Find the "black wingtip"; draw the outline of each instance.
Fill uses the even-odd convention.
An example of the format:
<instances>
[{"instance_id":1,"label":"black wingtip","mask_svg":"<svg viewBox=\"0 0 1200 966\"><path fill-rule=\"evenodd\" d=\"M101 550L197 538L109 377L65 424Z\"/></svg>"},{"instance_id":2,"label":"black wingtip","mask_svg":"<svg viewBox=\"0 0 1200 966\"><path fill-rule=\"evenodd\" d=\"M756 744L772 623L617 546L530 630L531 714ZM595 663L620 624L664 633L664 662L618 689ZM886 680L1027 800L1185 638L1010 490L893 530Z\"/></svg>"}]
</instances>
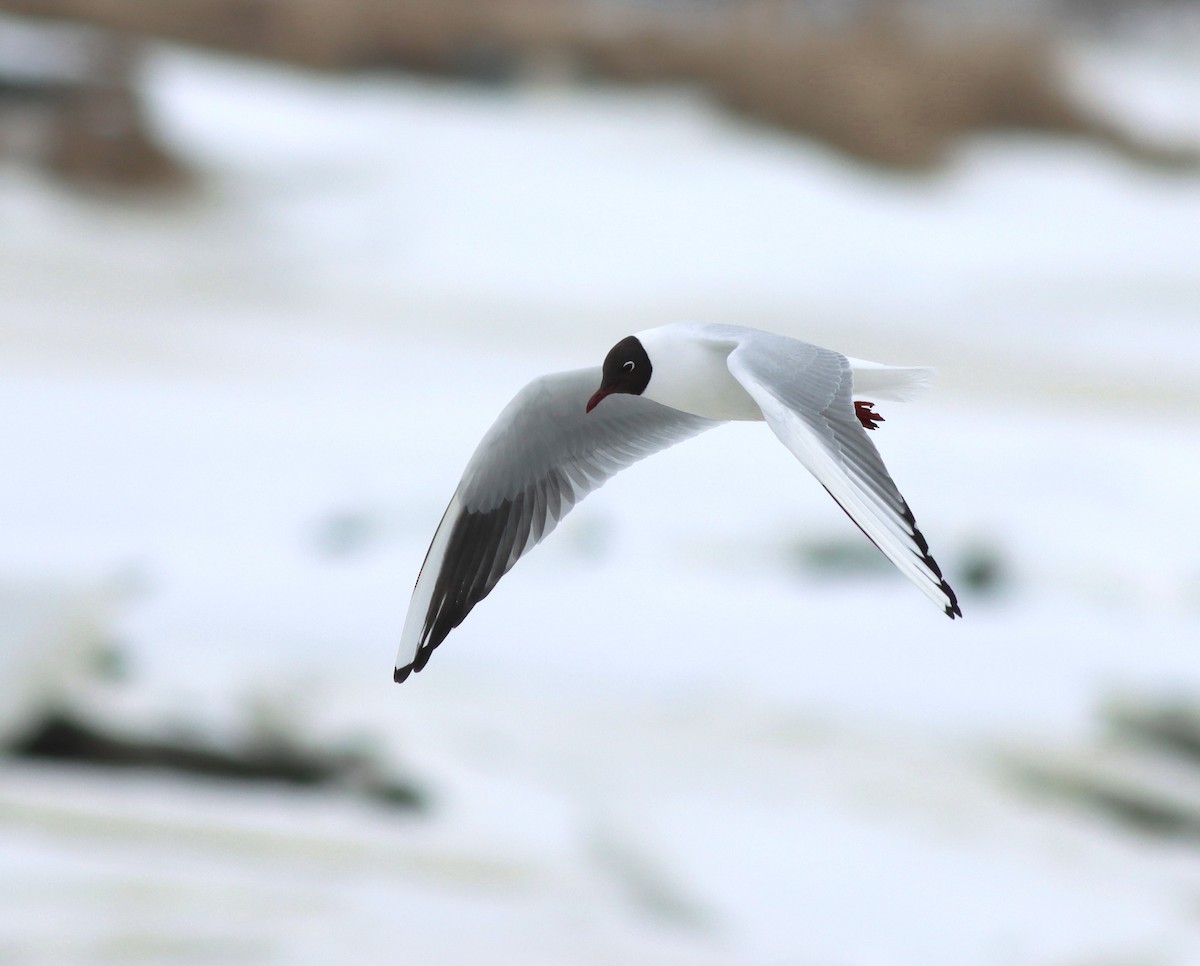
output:
<instances>
[{"instance_id":1,"label":"black wingtip","mask_svg":"<svg viewBox=\"0 0 1200 966\"><path fill-rule=\"evenodd\" d=\"M402 683L407 679L414 669L414 665L410 664L403 667L398 667L394 669L393 680L396 684Z\"/></svg>"},{"instance_id":2,"label":"black wingtip","mask_svg":"<svg viewBox=\"0 0 1200 966\"><path fill-rule=\"evenodd\" d=\"M961 618L962 612L958 603L955 593L944 580L941 585L941 589L949 599L949 603L945 607L944 612L950 619Z\"/></svg>"}]
</instances>

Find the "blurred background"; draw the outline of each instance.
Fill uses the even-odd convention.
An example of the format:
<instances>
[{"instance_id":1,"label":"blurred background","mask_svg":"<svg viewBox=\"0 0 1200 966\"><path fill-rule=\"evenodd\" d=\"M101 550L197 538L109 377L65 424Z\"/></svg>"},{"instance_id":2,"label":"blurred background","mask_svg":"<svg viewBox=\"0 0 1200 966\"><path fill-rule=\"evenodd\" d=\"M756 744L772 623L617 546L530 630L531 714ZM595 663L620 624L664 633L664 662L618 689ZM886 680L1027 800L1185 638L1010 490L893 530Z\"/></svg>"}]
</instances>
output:
<instances>
[{"instance_id":1,"label":"blurred background","mask_svg":"<svg viewBox=\"0 0 1200 966\"><path fill-rule=\"evenodd\" d=\"M1200 428L1200 4L1183 0L913 0L907 4L822 0L0 0L0 961L6 963L1179 964L1200 963ZM390 683L395 647L424 550L475 443L513 393L539 373L594 364L628 333L683 318L763 327L881 362L938 366L935 390L913 404L879 406L887 421L874 437L963 604L952 624L886 564L762 425L730 425L636 467L584 502L404 686Z\"/></svg>"}]
</instances>

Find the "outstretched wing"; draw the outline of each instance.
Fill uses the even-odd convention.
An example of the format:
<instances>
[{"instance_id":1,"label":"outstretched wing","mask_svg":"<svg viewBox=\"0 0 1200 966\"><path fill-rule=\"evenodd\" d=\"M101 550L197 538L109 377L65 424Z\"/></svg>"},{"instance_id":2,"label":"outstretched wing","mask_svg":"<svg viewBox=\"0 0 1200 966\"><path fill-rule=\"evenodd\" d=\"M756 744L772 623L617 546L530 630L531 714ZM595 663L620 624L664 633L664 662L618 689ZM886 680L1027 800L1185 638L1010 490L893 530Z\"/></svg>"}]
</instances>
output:
<instances>
[{"instance_id":1,"label":"outstretched wing","mask_svg":"<svg viewBox=\"0 0 1200 966\"><path fill-rule=\"evenodd\" d=\"M812 473L868 538L915 584L951 618L962 615L956 597L931 554L909 508L891 478L879 454L854 412L851 362L839 353L783 338L758 338L742 342L728 356L728 368L759 406L770 428L797 458Z\"/></svg>"},{"instance_id":2,"label":"outstretched wing","mask_svg":"<svg viewBox=\"0 0 1200 966\"><path fill-rule=\"evenodd\" d=\"M584 413L587 400L600 384L601 369L591 368L539 377L519 392L480 442L437 529L417 580L402 635L393 680L400 682L426 665L432 652L513 565L550 532L578 501L632 463L718 424L632 395L611 395L591 413Z\"/></svg>"}]
</instances>

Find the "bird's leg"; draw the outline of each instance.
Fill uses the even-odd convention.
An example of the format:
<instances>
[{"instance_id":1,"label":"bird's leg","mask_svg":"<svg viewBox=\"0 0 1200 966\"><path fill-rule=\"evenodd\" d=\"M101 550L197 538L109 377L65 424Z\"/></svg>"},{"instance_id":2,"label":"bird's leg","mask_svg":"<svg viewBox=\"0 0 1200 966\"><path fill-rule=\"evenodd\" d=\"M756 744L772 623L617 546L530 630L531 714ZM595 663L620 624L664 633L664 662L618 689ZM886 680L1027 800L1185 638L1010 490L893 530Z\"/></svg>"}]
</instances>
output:
<instances>
[{"instance_id":1,"label":"bird's leg","mask_svg":"<svg viewBox=\"0 0 1200 966\"><path fill-rule=\"evenodd\" d=\"M877 427L877 424L885 421L883 416L873 411L874 403L866 401L855 401L854 403L856 416L865 429L874 431Z\"/></svg>"}]
</instances>

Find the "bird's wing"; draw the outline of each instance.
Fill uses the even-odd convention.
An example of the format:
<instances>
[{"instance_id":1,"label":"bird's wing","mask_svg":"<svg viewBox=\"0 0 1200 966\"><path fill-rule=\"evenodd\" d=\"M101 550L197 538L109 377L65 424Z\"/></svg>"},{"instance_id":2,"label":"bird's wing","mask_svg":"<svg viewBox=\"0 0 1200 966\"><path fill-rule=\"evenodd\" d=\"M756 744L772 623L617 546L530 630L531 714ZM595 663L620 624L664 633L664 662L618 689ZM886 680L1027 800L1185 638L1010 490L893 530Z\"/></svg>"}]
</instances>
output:
<instances>
[{"instance_id":1,"label":"bird's wing","mask_svg":"<svg viewBox=\"0 0 1200 966\"><path fill-rule=\"evenodd\" d=\"M718 424L635 396L614 393L590 413L584 413L587 400L600 384L601 369L591 368L539 377L520 391L481 440L435 533L414 590L401 639L394 676L398 683L425 666L432 652L513 565L549 533L580 499L638 460Z\"/></svg>"},{"instance_id":2,"label":"bird's wing","mask_svg":"<svg viewBox=\"0 0 1200 966\"><path fill-rule=\"evenodd\" d=\"M838 353L781 337L743 339L727 358L731 373L758 404L770 428L806 468L811 471L850 518L895 565L951 618L962 615L955 595L932 556L908 506L892 480L876 448L856 416L853 403L853 374L849 360Z\"/></svg>"}]
</instances>

